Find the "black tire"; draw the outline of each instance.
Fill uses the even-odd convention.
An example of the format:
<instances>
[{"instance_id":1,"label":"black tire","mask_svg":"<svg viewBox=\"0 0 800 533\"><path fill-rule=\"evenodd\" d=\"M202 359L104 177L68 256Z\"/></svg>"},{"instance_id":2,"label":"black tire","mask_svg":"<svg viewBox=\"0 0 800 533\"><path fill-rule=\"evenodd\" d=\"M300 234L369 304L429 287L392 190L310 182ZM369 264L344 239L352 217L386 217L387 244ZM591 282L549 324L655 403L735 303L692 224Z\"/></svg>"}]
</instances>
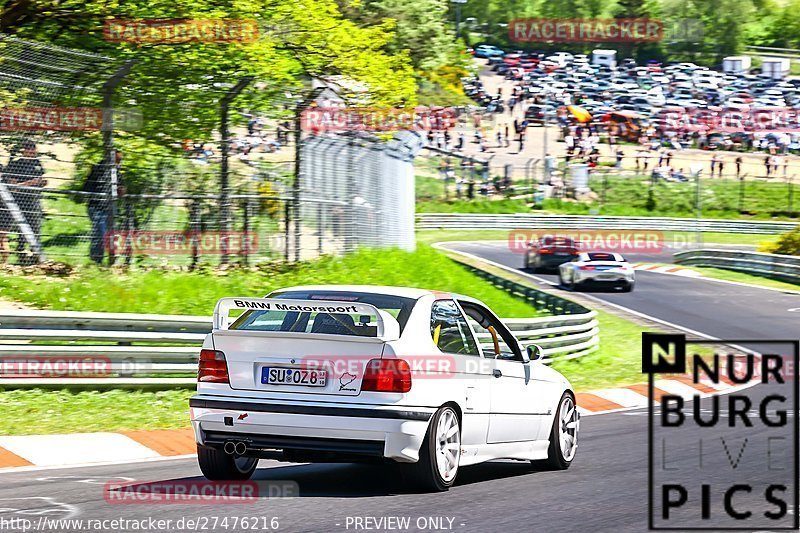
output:
<instances>
[{"instance_id":1,"label":"black tire","mask_svg":"<svg viewBox=\"0 0 800 533\"><path fill-rule=\"evenodd\" d=\"M559 437L560 433L559 426L560 422L560 413L563 404L568 397L572 402L575 407L575 399L571 392L565 392L559 402L551 429L549 440L548 457L545 461L532 461L534 465L542 464L545 468L553 470L565 470L570 466L574 457L568 460L564 457L561 449Z\"/></svg>"},{"instance_id":2,"label":"black tire","mask_svg":"<svg viewBox=\"0 0 800 533\"><path fill-rule=\"evenodd\" d=\"M248 480L252 475L256 469L258 462L257 458L238 457L239 462L237 465L237 458L233 455L226 454L223 450L199 445L197 447L198 462L201 471L206 478L213 481L224 480Z\"/></svg>"},{"instance_id":3,"label":"black tire","mask_svg":"<svg viewBox=\"0 0 800 533\"><path fill-rule=\"evenodd\" d=\"M540 268L538 265L538 261L534 261L534 263L530 264L529 268L532 273L536 273L539 272Z\"/></svg>"},{"instance_id":4,"label":"black tire","mask_svg":"<svg viewBox=\"0 0 800 533\"><path fill-rule=\"evenodd\" d=\"M635 284L631 282L632 283L626 283L626 284L622 286L622 292L631 292L634 290L634 286Z\"/></svg>"},{"instance_id":5,"label":"black tire","mask_svg":"<svg viewBox=\"0 0 800 533\"><path fill-rule=\"evenodd\" d=\"M419 461L408 466L412 483L422 490L433 492L440 492L447 491L454 483L457 476L458 467L456 464L456 472L451 479L447 480L440 474L437 464L436 449L436 431L440 420L447 412L454 417L458 424L459 442L461 430L458 415L452 407L446 406L441 408L432 416L424 439L420 449Z\"/></svg>"}]
</instances>

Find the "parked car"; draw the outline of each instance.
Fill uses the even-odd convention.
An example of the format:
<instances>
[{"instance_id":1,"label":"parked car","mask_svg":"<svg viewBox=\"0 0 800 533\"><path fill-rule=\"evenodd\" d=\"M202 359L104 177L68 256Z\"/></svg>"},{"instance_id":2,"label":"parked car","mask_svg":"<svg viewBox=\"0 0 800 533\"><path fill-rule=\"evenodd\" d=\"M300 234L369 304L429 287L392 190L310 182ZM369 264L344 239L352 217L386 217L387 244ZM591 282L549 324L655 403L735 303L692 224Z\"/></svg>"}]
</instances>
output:
<instances>
[{"instance_id":1,"label":"parked car","mask_svg":"<svg viewBox=\"0 0 800 533\"><path fill-rule=\"evenodd\" d=\"M480 45L475 48L474 55L476 57L482 58L497 57L501 57L504 55L504 51L498 47L493 45Z\"/></svg>"}]
</instances>

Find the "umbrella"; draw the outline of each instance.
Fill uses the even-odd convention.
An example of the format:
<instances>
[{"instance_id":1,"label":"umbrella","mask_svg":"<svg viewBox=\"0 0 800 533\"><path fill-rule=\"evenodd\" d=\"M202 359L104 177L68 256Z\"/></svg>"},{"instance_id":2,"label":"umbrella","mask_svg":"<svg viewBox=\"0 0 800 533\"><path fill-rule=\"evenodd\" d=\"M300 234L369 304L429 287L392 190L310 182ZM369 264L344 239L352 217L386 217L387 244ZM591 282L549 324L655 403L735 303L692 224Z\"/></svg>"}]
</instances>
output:
<instances>
[{"instance_id":1,"label":"umbrella","mask_svg":"<svg viewBox=\"0 0 800 533\"><path fill-rule=\"evenodd\" d=\"M570 112L579 122L584 123L591 121L592 116L587 110L582 107L574 105L570 105L566 107Z\"/></svg>"}]
</instances>

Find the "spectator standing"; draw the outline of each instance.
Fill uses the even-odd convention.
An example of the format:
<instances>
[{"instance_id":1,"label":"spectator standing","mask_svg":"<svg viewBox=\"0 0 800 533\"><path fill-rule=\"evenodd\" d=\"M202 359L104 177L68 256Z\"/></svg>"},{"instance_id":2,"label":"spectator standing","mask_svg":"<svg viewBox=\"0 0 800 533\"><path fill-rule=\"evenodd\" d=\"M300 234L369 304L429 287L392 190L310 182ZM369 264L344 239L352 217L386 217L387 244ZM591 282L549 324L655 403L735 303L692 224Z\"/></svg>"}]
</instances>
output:
<instances>
[{"instance_id":1,"label":"spectator standing","mask_svg":"<svg viewBox=\"0 0 800 533\"><path fill-rule=\"evenodd\" d=\"M764 163L766 171L766 176L770 178L771 172L772 155L767 154L764 159Z\"/></svg>"},{"instance_id":2,"label":"spectator standing","mask_svg":"<svg viewBox=\"0 0 800 533\"><path fill-rule=\"evenodd\" d=\"M3 182L9 185L8 189L31 230L41 243L41 230L43 215L41 203L42 189L46 182L43 177L45 173L38 157L36 144L30 140L26 140L21 144L22 157L12 159L5 168L3 174ZM21 264L32 264L38 261L38 257L34 256L31 251L25 253L27 241L20 229L16 250Z\"/></svg>"},{"instance_id":3,"label":"spectator standing","mask_svg":"<svg viewBox=\"0 0 800 533\"><path fill-rule=\"evenodd\" d=\"M504 134L505 146L506 148L510 147L510 141L509 128L508 124L506 124L504 130Z\"/></svg>"},{"instance_id":4,"label":"spectator standing","mask_svg":"<svg viewBox=\"0 0 800 533\"><path fill-rule=\"evenodd\" d=\"M90 254L90 259L98 264L102 263L105 250L106 238L111 216L111 169L109 164L104 161L93 166L82 189L84 192L91 193L87 203L87 208L92 227L91 231ZM117 171L118 195L123 195L125 191L120 168L123 157L122 151L116 151L114 166Z\"/></svg>"},{"instance_id":5,"label":"spectator standing","mask_svg":"<svg viewBox=\"0 0 800 533\"><path fill-rule=\"evenodd\" d=\"M739 178L741 174L742 157L740 156L741 155L737 156L735 160L736 172L736 177Z\"/></svg>"},{"instance_id":6,"label":"spectator standing","mask_svg":"<svg viewBox=\"0 0 800 533\"><path fill-rule=\"evenodd\" d=\"M621 147L618 147L615 155L616 159L615 166L617 170L621 170L622 168L623 161L624 157L624 153Z\"/></svg>"}]
</instances>

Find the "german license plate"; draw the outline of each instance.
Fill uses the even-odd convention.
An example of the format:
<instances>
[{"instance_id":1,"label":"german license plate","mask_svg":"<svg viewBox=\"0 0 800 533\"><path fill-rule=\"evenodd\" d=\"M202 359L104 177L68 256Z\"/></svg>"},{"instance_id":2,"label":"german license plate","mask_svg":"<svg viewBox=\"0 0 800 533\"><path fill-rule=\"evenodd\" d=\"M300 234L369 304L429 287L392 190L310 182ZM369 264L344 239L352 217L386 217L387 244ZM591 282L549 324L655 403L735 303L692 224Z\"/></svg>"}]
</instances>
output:
<instances>
[{"instance_id":1,"label":"german license plate","mask_svg":"<svg viewBox=\"0 0 800 533\"><path fill-rule=\"evenodd\" d=\"M290 385L312 387L325 387L327 379L327 371L323 370L314 370L292 367L262 367L261 383L271 385Z\"/></svg>"}]
</instances>

